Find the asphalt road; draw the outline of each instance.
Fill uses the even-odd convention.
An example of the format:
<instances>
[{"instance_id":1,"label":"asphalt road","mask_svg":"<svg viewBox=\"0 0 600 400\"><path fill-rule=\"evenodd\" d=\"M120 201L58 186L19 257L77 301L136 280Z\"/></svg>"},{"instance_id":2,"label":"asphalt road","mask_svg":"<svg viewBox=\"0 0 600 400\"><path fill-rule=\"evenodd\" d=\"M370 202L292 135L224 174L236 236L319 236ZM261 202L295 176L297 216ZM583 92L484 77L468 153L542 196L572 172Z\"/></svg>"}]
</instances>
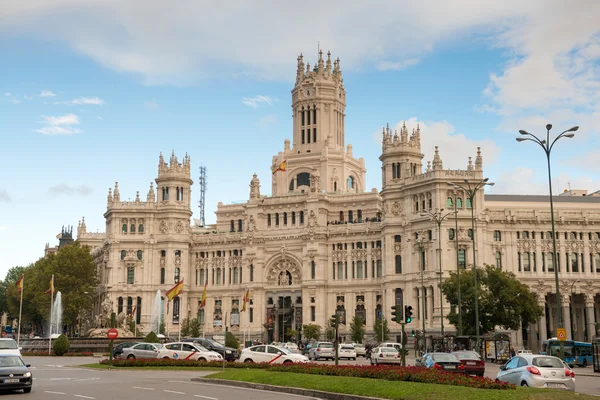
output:
<instances>
[{"instance_id":1,"label":"asphalt road","mask_svg":"<svg viewBox=\"0 0 600 400\"><path fill-rule=\"evenodd\" d=\"M75 368L79 365L99 362L99 358L65 357L26 357L25 362L30 363L34 378L33 391L27 395L17 392L0 394L0 400L7 398L23 398L35 400L116 400L125 399L130 400L161 400L166 398L180 400L236 400L242 398L246 400L300 400L313 398L273 392L223 386L189 381L194 377L200 377L212 372L189 371L141 370L98 370ZM594 375L591 368L575 368L577 392L596 395L600 394L600 373L595 376L583 376L577 372ZM495 378L499 366L487 363L486 368L486 377ZM341 364L369 365L367 360L360 358L355 361L342 360ZM407 357L408 364L414 364L414 357ZM333 363L330 361L318 361L318 363Z\"/></svg>"},{"instance_id":2,"label":"asphalt road","mask_svg":"<svg viewBox=\"0 0 600 400\"><path fill-rule=\"evenodd\" d=\"M0 399L18 398L22 399L41 400L161 400L165 399L188 400L237 400L242 398L246 400L306 400L314 398L301 396L242 388L229 387L189 381L194 377L199 377L210 373L179 371L150 371L97 370L78 368L74 368L75 365L98 362L98 359L88 358L29 357L24 360L31 365L31 370L34 377L33 390L28 396L18 392L0 394Z\"/></svg>"}]
</instances>

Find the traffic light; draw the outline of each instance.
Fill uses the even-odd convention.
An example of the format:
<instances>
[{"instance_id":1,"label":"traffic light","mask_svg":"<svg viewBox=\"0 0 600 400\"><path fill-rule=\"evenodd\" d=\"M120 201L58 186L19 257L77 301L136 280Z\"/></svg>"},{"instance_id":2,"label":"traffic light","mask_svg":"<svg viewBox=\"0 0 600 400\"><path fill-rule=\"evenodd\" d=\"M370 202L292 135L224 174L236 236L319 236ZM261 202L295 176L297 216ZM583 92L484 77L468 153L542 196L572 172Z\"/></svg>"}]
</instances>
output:
<instances>
[{"instance_id":1,"label":"traffic light","mask_svg":"<svg viewBox=\"0 0 600 400\"><path fill-rule=\"evenodd\" d=\"M411 332L411 336L414 337L415 337L415 330L412 330Z\"/></svg>"},{"instance_id":2,"label":"traffic light","mask_svg":"<svg viewBox=\"0 0 600 400\"><path fill-rule=\"evenodd\" d=\"M402 316L401 311L399 306L395 305L391 307L392 309L392 320L396 322L397 323L401 323L402 321Z\"/></svg>"},{"instance_id":3,"label":"traffic light","mask_svg":"<svg viewBox=\"0 0 600 400\"><path fill-rule=\"evenodd\" d=\"M339 323L339 316L337 314L333 314L335 315L332 315L330 321L331 327L336 328L338 328L337 327Z\"/></svg>"},{"instance_id":4,"label":"traffic light","mask_svg":"<svg viewBox=\"0 0 600 400\"><path fill-rule=\"evenodd\" d=\"M409 305L410 306L405 306L404 312L405 322L407 323L411 323L413 318L412 317L413 313L412 311L413 307Z\"/></svg>"}]
</instances>

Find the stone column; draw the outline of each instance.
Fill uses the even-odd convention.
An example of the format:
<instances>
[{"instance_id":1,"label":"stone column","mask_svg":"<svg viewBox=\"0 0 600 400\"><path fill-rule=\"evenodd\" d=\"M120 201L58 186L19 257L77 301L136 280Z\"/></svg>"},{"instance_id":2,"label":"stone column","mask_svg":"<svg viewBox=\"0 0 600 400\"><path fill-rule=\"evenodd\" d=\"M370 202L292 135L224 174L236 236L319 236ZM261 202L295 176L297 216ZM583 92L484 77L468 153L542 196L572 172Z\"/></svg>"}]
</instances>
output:
<instances>
[{"instance_id":1,"label":"stone column","mask_svg":"<svg viewBox=\"0 0 600 400\"><path fill-rule=\"evenodd\" d=\"M570 301L570 296L564 296L562 302L562 311L561 309L563 316L563 326L566 330L567 338L567 340L572 340L571 329L571 324Z\"/></svg>"},{"instance_id":2,"label":"stone column","mask_svg":"<svg viewBox=\"0 0 600 400\"><path fill-rule=\"evenodd\" d=\"M591 342L592 338L596 335L595 319L594 306L594 298L593 294L589 294L585 296L585 309L587 320L587 324L586 328L587 332L587 342Z\"/></svg>"},{"instance_id":3,"label":"stone column","mask_svg":"<svg viewBox=\"0 0 600 400\"><path fill-rule=\"evenodd\" d=\"M543 296L538 297L538 304L542 307L543 311L539 321L538 322L539 341L541 342L548 339L546 322L545 301L545 294L541 295Z\"/></svg>"},{"instance_id":4,"label":"stone column","mask_svg":"<svg viewBox=\"0 0 600 400\"><path fill-rule=\"evenodd\" d=\"M427 296L428 296L427 303L427 314L428 318L427 319L426 324L428 324L428 330L432 330L433 329L434 321L434 303L440 300L435 298L434 293L434 287L430 286L426 288Z\"/></svg>"}]
</instances>

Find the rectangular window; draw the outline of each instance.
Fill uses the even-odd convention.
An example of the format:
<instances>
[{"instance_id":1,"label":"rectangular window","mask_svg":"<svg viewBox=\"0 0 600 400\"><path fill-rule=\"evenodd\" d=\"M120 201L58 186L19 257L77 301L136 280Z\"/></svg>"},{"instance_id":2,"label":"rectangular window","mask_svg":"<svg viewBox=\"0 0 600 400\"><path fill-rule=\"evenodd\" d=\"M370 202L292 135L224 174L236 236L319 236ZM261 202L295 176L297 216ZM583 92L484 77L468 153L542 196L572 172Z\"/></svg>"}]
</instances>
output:
<instances>
[{"instance_id":1,"label":"rectangular window","mask_svg":"<svg viewBox=\"0 0 600 400\"><path fill-rule=\"evenodd\" d=\"M218 267L217 272L216 284L219 285L221 284L221 269L219 268Z\"/></svg>"},{"instance_id":2,"label":"rectangular window","mask_svg":"<svg viewBox=\"0 0 600 400\"><path fill-rule=\"evenodd\" d=\"M307 115L307 125L311 125L311 114L310 110L308 110Z\"/></svg>"},{"instance_id":3,"label":"rectangular window","mask_svg":"<svg viewBox=\"0 0 600 400\"><path fill-rule=\"evenodd\" d=\"M238 268L234 268L233 271L233 282L234 284L238 284L239 282L239 270Z\"/></svg>"},{"instance_id":4,"label":"rectangular window","mask_svg":"<svg viewBox=\"0 0 600 400\"><path fill-rule=\"evenodd\" d=\"M357 261L356 266L357 279L362 279L364 278L363 269L363 261Z\"/></svg>"},{"instance_id":5,"label":"rectangular window","mask_svg":"<svg viewBox=\"0 0 600 400\"><path fill-rule=\"evenodd\" d=\"M301 143L304 144L305 144L305 131L303 128L301 131Z\"/></svg>"},{"instance_id":6,"label":"rectangular window","mask_svg":"<svg viewBox=\"0 0 600 400\"><path fill-rule=\"evenodd\" d=\"M303 110L301 113L301 125L304 126L305 124L305 113Z\"/></svg>"},{"instance_id":7,"label":"rectangular window","mask_svg":"<svg viewBox=\"0 0 600 400\"><path fill-rule=\"evenodd\" d=\"M206 270L202 269L200 271L200 277L199 282L200 280L200 285L204 285L205 283L205 271Z\"/></svg>"},{"instance_id":8,"label":"rectangular window","mask_svg":"<svg viewBox=\"0 0 600 400\"><path fill-rule=\"evenodd\" d=\"M600 273L600 253L596 253L595 256L595 269L596 273Z\"/></svg>"},{"instance_id":9,"label":"rectangular window","mask_svg":"<svg viewBox=\"0 0 600 400\"><path fill-rule=\"evenodd\" d=\"M501 252L496 252L495 257L496 263L496 267L498 268L502 268L502 265Z\"/></svg>"},{"instance_id":10,"label":"rectangular window","mask_svg":"<svg viewBox=\"0 0 600 400\"><path fill-rule=\"evenodd\" d=\"M547 260L547 271L550 272L554 272L554 262L553 253L548 253L546 254Z\"/></svg>"},{"instance_id":11,"label":"rectangular window","mask_svg":"<svg viewBox=\"0 0 600 400\"><path fill-rule=\"evenodd\" d=\"M395 273L397 274L401 274L402 272L402 259L401 255L396 255L395 258Z\"/></svg>"},{"instance_id":12,"label":"rectangular window","mask_svg":"<svg viewBox=\"0 0 600 400\"><path fill-rule=\"evenodd\" d=\"M131 266L127 268L127 283L130 284L134 284L134 277L135 271L134 267Z\"/></svg>"},{"instance_id":13,"label":"rectangular window","mask_svg":"<svg viewBox=\"0 0 600 400\"><path fill-rule=\"evenodd\" d=\"M204 325L205 321L204 323L205 317L204 319L205 310L200 308L201 302L199 302L198 305L199 309L198 310L197 317L198 321L201 326Z\"/></svg>"},{"instance_id":14,"label":"rectangular window","mask_svg":"<svg viewBox=\"0 0 600 400\"><path fill-rule=\"evenodd\" d=\"M317 113L315 108L313 111L313 124L316 124L317 122Z\"/></svg>"},{"instance_id":15,"label":"rectangular window","mask_svg":"<svg viewBox=\"0 0 600 400\"><path fill-rule=\"evenodd\" d=\"M315 279L316 273L316 267L314 259L312 262L311 260L311 279Z\"/></svg>"},{"instance_id":16,"label":"rectangular window","mask_svg":"<svg viewBox=\"0 0 600 400\"><path fill-rule=\"evenodd\" d=\"M529 272L531 271L530 258L531 256L529 252L527 252L522 254L523 267L523 271L525 272Z\"/></svg>"},{"instance_id":17,"label":"rectangular window","mask_svg":"<svg viewBox=\"0 0 600 400\"><path fill-rule=\"evenodd\" d=\"M337 269L337 276L338 280L340 280L344 279L344 266L343 262L338 262Z\"/></svg>"},{"instance_id":18,"label":"rectangular window","mask_svg":"<svg viewBox=\"0 0 600 400\"><path fill-rule=\"evenodd\" d=\"M254 280L254 267L252 263L250 266L250 282L253 282Z\"/></svg>"},{"instance_id":19,"label":"rectangular window","mask_svg":"<svg viewBox=\"0 0 600 400\"><path fill-rule=\"evenodd\" d=\"M315 306L311 306L310 316L311 320L311 322L315 322L316 318L316 308Z\"/></svg>"},{"instance_id":20,"label":"rectangular window","mask_svg":"<svg viewBox=\"0 0 600 400\"><path fill-rule=\"evenodd\" d=\"M313 128L313 142L316 142L317 140L317 128Z\"/></svg>"},{"instance_id":21,"label":"rectangular window","mask_svg":"<svg viewBox=\"0 0 600 400\"><path fill-rule=\"evenodd\" d=\"M141 322L141 315L142 299L141 297L137 297L137 301L136 310L135 314L136 324L140 324Z\"/></svg>"},{"instance_id":22,"label":"rectangular window","mask_svg":"<svg viewBox=\"0 0 600 400\"><path fill-rule=\"evenodd\" d=\"M383 273L382 260L377 260L377 277L379 278L383 276Z\"/></svg>"},{"instance_id":23,"label":"rectangular window","mask_svg":"<svg viewBox=\"0 0 600 400\"><path fill-rule=\"evenodd\" d=\"M128 297L127 300L127 307L126 314L129 315L127 316L132 315L133 309L133 299L132 297Z\"/></svg>"},{"instance_id":24,"label":"rectangular window","mask_svg":"<svg viewBox=\"0 0 600 400\"><path fill-rule=\"evenodd\" d=\"M253 308L249 308L249 322L252 323L253 323L253 318L254 320L253 316L254 312L253 313Z\"/></svg>"},{"instance_id":25,"label":"rectangular window","mask_svg":"<svg viewBox=\"0 0 600 400\"><path fill-rule=\"evenodd\" d=\"M458 252L458 263L460 268L465 269L466 269L466 256L465 249L459 249Z\"/></svg>"},{"instance_id":26,"label":"rectangular window","mask_svg":"<svg viewBox=\"0 0 600 400\"><path fill-rule=\"evenodd\" d=\"M576 253L571 253L571 272L579 272L578 258L578 254Z\"/></svg>"},{"instance_id":27,"label":"rectangular window","mask_svg":"<svg viewBox=\"0 0 600 400\"><path fill-rule=\"evenodd\" d=\"M518 259L518 272L521 272L522 270L522 256L520 252L517 253Z\"/></svg>"}]
</instances>

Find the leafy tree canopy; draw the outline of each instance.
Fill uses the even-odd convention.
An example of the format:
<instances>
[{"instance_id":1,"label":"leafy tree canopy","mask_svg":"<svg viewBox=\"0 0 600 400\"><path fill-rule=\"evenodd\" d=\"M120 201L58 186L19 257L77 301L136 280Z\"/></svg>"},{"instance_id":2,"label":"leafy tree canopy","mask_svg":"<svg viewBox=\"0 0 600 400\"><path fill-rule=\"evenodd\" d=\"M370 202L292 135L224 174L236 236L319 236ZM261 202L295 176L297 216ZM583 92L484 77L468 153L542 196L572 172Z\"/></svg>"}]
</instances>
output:
<instances>
[{"instance_id":1,"label":"leafy tree canopy","mask_svg":"<svg viewBox=\"0 0 600 400\"><path fill-rule=\"evenodd\" d=\"M303 327L303 335L305 339L312 340L310 339L318 340L321 336L321 326L320 326L316 324L304 324Z\"/></svg>"},{"instance_id":2,"label":"leafy tree canopy","mask_svg":"<svg viewBox=\"0 0 600 400\"><path fill-rule=\"evenodd\" d=\"M386 319L382 319L384 320L376 320L373 326L373 328L375 336L374 338L377 342L381 343L386 341L389 337L389 330L388 323Z\"/></svg>"},{"instance_id":3,"label":"leafy tree canopy","mask_svg":"<svg viewBox=\"0 0 600 400\"><path fill-rule=\"evenodd\" d=\"M365 333L365 329L364 322L360 316L354 316L350 324L351 340L356 343L362 343Z\"/></svg>"},{"instance_id":4,"label":"leafy tree canopy","mask_svg":"<svg viewBox=\"0 0 600 400\"><path fill-rule=\"evenodd\" d=\"M542 316L543 310L538 304L537 298L530 290L528 286L520 282L512 272L507 272L496 266L487 265L477 270L479 311L480 334L493 331L498 327L509 330L518 330L523 322L528 323L534 323ZM473 270L462 270L460 274L463 331L464 335L475 335L476 331L475 315L474 276ZM458 326L458 276L456 272L451 272L449 277L442 285L442 291L449 303L454 306L447 317L451 324Z\"/></svg>"}]
</instances>

